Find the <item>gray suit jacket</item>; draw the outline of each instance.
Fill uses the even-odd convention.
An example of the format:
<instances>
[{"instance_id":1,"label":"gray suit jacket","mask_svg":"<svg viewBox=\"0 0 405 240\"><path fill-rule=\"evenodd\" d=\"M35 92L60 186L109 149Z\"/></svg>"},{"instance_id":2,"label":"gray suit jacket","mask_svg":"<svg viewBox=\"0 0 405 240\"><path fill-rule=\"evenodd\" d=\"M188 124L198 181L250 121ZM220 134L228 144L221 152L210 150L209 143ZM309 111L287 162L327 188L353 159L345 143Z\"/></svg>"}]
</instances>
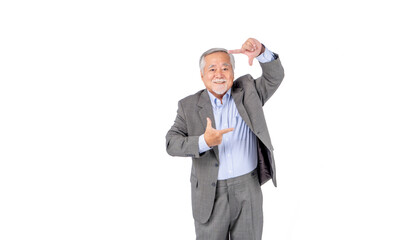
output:
<instances>
[{"instance_id":1,"label":"gray suit jacket","mask_svg":"<svg viewBox=\"0 0 405 240\"><path fill-rule=\"evenodd\" d=\"M192 206L194 219L202 223L207 222L210 217L215 199L216 185L218 175L219 155L217 146L210 150L200 154L199 149L198 138L205 132L208 116L212 121L212 125L215 129L215 120L210 100L206 88L179 101L178 106L177 115L173 125L166 135L166 149L169 155L175 156L192 157L191 187L192 197ZM253 79L251 75L245 75L235 80L232 87L231 93L239 113L242 118L257 137L258 143L258 172L259 180L261 185L271 179L276 187L276 172L272 146L262 107L265 103L274 93L281 83L284 77L284 71L277 54L275 54L276 59L267 63L260 63L262 70L262 76L257 79Z\"/></svg>"}]
</instances>

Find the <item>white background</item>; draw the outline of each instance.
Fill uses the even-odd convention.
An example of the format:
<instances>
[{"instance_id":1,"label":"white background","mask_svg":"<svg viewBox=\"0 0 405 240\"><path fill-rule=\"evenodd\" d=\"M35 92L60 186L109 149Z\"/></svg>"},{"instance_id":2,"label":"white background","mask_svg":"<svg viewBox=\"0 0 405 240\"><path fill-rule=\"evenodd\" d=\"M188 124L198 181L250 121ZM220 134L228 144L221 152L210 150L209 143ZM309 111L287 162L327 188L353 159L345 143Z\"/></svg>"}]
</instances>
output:
<instances>
[{"instance_id":1,"label":"white background","mask_svg":"<svg viewBox=\"0 0 405 240\"><path fill-rule=\"evenodd\" d=\"M405 18L399 1L390 0L380 1L203 1L196 3L189 1L1 1L0 10L0 239L194 239L189 179L191 159L170 157L165 150L165 136L175 118L178 100L203 88L198 66L199 54L212 47L239 48L248 37L256 38L279 55L285 69L285 79L277 92L265 106L264 110L275 150L279 186L275 189L270 182L263 186L265 217L263 239L325 240L344 239L405 239L405 211L404 94ZM262 72L257 62L249 68L246 56L236 55L235 76L251 73L256 78Z\"/></svg>"}]
</instances>

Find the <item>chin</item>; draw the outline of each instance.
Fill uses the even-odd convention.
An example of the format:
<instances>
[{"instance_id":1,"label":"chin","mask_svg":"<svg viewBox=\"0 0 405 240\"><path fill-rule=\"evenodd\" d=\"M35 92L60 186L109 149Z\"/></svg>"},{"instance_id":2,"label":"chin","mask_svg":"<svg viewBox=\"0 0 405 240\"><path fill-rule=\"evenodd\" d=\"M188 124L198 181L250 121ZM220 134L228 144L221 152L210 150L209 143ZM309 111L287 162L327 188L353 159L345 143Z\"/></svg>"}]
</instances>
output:
<instances>
[{"instance_id":1,"label":"chin","mask_svg":"<svg viewBox=\"0 0 405 240\"><path fill-rule=\"evenodd\" d=\"M212 89L214 93L215 92L217 94L221 95L227 92L229 88L225 87L217 87Z\"/></svg>"}]
</instances>

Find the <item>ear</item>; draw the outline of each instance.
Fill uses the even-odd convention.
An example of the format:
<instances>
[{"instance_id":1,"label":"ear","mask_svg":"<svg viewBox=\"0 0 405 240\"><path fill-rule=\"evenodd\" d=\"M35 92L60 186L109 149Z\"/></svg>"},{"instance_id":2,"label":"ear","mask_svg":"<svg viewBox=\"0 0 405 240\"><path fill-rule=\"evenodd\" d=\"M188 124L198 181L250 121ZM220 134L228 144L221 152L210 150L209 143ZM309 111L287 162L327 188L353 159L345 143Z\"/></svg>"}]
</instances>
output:
<instances>
[{"instance_id":1,"label":"ear","mask_svg":"<svg viewBox=\"0 0 405 240\"><path fill-rule=\"evenodd\" d=\"M203 78L203 72L200 71L201 77L202 80Z\"/></svg>"}]
</instances>

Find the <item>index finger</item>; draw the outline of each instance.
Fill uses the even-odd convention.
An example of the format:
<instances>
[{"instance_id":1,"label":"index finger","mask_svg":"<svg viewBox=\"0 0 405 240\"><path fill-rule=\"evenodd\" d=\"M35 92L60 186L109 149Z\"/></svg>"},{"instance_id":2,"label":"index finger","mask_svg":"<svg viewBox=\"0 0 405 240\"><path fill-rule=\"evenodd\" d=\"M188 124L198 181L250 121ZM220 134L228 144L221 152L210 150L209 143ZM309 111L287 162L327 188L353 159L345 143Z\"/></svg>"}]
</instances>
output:
<instances>
[{"instance_id":1,"label":"index finger","mask_svg":"<svg viewBox=\"0 0 405 240\"><path fill-rule=\"evenodd\" d=\"M229 128L225 129L219 130L220 134L225 134L234 130L234 128Z\"/></svg>"},{"instance_id":2,"label":"index finger","mask_svg":"<svg viewBox=\"0 0 405 240\"><path fill-rule=\"evenodd\" d=\"M237 49L233 50L228 50L229 55L230 54L234 54L243 53L246 51L243 49Z\"/></svg>"}]
</instances>

